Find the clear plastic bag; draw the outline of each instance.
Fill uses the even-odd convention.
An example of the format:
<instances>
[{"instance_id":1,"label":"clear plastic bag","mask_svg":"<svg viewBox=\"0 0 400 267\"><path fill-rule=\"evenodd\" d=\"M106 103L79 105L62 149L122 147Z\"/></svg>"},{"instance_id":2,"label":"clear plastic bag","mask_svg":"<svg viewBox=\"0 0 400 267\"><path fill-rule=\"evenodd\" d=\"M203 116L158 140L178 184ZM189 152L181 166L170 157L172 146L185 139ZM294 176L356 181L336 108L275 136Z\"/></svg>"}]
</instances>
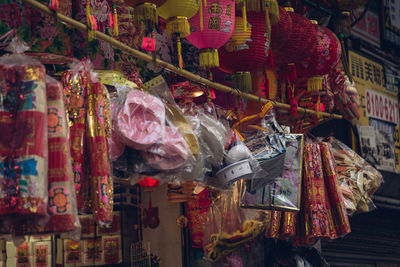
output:
<instances>
[{"instance_id":1,"label":"clear plastic bag","mask_svg":"<svg viewBox=\"0 0 400 267\"><path fill-rule=\"evenodd\" d=\"M347 184L352 194L352 198L346 191L342 191L342 195L344 196L345 202L352 202L356 208L356 212L368 212L375 208L372 200L372 196L379 187L383 181L382 174L365 161L364 159L351 149L337 139L332 138L331 141L333 155L334 155L338 172L339 183L343 185ZM349 215L352 215L353 210L348 208ZM348 203L347 207L351 207Z\"/></svg>"},{"instance_id":2,"label":"clear plastic bag","mask_svg":"<svg viewBox=\"0 0 400 267\"><path fill-rule=\"evenodd\" d=\"M47 127L47 109L45 75L45 67L38 62L22 54L28 47L19 38L14 38L7 49L12 53L0 58L0 126L1 130L0 139L0 180L2 180L0 187L0 233L10 234L15 232L18 226L26 222L41 226L45 225L49 217L47 212L48 200L48 150Z\"/></svg>"},{"instance_id":3,"label":"clear plastic bag","mask_svg":"<svg viewBox=\"0 0 400 267\"><path fill-rule=\"evenodd\" d=\"M286 150L282 176L272 183L262 186L255 184L257 180L248 181L244 186L241 207L246 208L251 208L273 210L298 211L300 207L302 168L303 159L302 161L304 137L300 134L289 134L285 136Z\"/></svg>"},{"instance_id":4,"label":"clear plastic bag","mask_svg":"<svg viewBox=\"0 0 400 267\"><path fill-rule=\"evenodd\" d=\"M207 221L204 232L204 246L205 258L212 262L217 262L238 248L245 243L255 238L263 232L265 226L262 222L254 220L246 220L242 210L239 206L240 198L240 189L237 183L235 184L232 189L222 191L217 200L212 203L207 214Z\"/></svg>"},{"instance_id":5,"label":"clear plastic bag","mask_svg":"<svg viewBox=\"0 0 400 267\"><path fill-rule=\"evenodd\" d=\"M161 100L156 97L139 90L130 90L127 95L123 105L118 113L116 124L117 126L115 130L120 137L122 142L128 146L139 150L143 150L163 139L165 134L165 109Z\"/></svg>"}]
</instances>

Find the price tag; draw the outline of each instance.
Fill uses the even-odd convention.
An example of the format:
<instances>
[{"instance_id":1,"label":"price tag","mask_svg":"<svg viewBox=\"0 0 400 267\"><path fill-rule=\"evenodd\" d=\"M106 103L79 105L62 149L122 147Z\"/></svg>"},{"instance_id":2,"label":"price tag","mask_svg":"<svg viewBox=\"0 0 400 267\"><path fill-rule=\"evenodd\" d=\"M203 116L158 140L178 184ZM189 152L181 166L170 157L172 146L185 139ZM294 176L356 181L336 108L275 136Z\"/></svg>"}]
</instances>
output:
<instances>
[{"instance_id":1,"label":"price tag","mask_svg":"<svg viewBox=\"0 0 400 267\"><path fill-rule=\"evenodd\" d=\"M145 50L154 52L156 47L156 40L152 38L144 37L143 36L142 49Z\"/></svg>"}]
</instances>

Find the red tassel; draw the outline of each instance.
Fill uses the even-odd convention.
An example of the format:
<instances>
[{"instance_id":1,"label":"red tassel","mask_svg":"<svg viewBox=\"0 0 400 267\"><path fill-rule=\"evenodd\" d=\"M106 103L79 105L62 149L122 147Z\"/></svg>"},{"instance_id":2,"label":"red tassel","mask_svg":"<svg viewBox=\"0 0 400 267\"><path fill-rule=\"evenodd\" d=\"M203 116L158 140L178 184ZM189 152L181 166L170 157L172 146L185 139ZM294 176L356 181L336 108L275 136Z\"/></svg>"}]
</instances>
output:
<instances>
[{"instance_id":1,"label":"red tassel","mask_svg":"<svg viewBox=\"0 0 400 267\"><path fill-rule=\"evenodd\" d=\"M114 28L114 22L113 15L111 12L109 15L110 26L108 27L113 28Z\"/></svg>"},{"instance_id":2,"label":"red tassel","mask_svg":"<svg viewBox=\"0 0 400 267\"><path fill-rule=\"evenodd\" d=\"M268 55L266 64L271 67L274 67L274 59L272 50L270 48L269 53L269 55Z\"/></svg>"}]
</instances>

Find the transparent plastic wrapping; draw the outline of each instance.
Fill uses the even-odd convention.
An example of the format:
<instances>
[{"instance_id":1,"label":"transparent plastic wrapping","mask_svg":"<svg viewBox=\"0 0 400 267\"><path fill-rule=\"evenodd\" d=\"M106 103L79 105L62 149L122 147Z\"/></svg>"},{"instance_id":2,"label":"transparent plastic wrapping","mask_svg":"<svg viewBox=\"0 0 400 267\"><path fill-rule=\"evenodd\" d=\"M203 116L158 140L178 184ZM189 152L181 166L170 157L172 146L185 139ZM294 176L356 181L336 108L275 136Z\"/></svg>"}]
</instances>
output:
<instances>
[{"instance_id":1,"label":"transparent plastic wrapping","mask_svg":"<svg viewBox=\"0 0 400 267\"><path fill-rule=\"evenodd\" d=\"M65 101L65 105L67 112L70 131L70 149L74 179L75 190L79 212L86 212L90 211L90 197L88 191L88 173L85 167L85 155L87 151L86 140L86 115L87 109L86 105L88 89L91 78L90 70L85 67L83 63L79 62L75 62L70 65L70 69L62 72L61 79L64 89Z\"/></svg>"},{"instance_id":2,"label":"transparent plastic wrapping","mask_svg":"<svg viewBox=\"0 0 400 267\"><path fill-rule=\"evenodd\" d=\"M286 150L282 176L272 183L262 186L256 185L257 180L251 180L243 184L244 185L241 205L242 208L250 208L270 210L299 211L300 207L301 187L303 158L303 148L304 138L302 134L287 134L285 136Z\"/></svg>"},{"instance_id":3,"label":"transparent plastic wrapping","mask_svg":"<svg viewBox=\"0 0 400 267\"><path fill-rule=\"evenodd\" d=\"M88 146L90 170L89 179L89 183L91 194L92 206L92 210L95 220L101 227L105 227L112 223L113 197L113 184L109 157L108 140L110 136L111 128L111 104L107 89L101 82L90 83L88 94L87 107L87 140Z\"/></svg>"},{"instance_id":4,"label":"transparent plastic wrapping","mask_svg":"<svg viewBox=\"0 0 400 267\"><path fill-rule=\"evenodd\" d=\"M50 76L46 76L47 106L48 136L48 210L50 218L46 225L43 227L31 221L27 221L18 225L15 233L19 235L57 233L68 232L76 239L80 239L80 231L81 227L78 216L77 205L69 146L69 130L64 102L64 97L62 84Z\"/></svg>"},{"instance_id":5,"label":"transparent plastic wrapping","mask_svg":"<svg viewBox=\"0 0 400 267\"><path fill-rule=\"evenodd\" d=\"M344 207L343 195L339 188L337 169L333 155L331 151L330 144L326 142L320 142L319 145L321 152L322 165L323 167L325 184L328 200L330 202L331 210L331 215L330 220L333 220L334 227L336 232L339 236L343 236L351 232L349 221Z\"/></svg>"},{"instance_id":6,"label":"transparent plastic wrapping","mask_svg":"<svg viewBox=\"0 0 400 267\"><path fill-rule=\"evenodd\" d=\"M277 122L273 111L272 104L269 102L264 105L260 113L246 117L236 123L233 127L242 137L243 141L251 152L254 159L258 161L265 174L264 176L253 180L252 185L252 191L257 188L261 188L273 182L282 176L286 150L283 130Z\"/></svg>"},{"instance_id":7,"label":"transparent plastic wrapping","mask_svg":"<svg viewBox=\"0 0 400 267\"><path fill-rule=\"evenodd\" d=\"M244 214L239 206L240 198L239 191L240 189L236 183L232 189L221 191L221 192L217 200L212 203L207 213L207 222L205 226L203 239L204 243L203 249L204 249L206 259L212 262L217 262L244 244L251 240L255 239L258 235L262 233L265 227L262 222L254 220L246 220Z\"/></svg>"},{"instance_id":8,"label":"transparent plastic wrapping","mask_svg":"<svg viewBox=\"0 0 400 267\"><path fill-rule=\"evenodd\" d=\"M48 150L47 127L47 109L46 96L45 69L43 65L22 54L27 49L26 45L15 37L10 44L9 50L12 54L4 56L0 58L0 159L0 233L11 234L15 232L17 226L25 222L30 222L42 226L46 224L49 217L47 212L48 200Z\"/></svg>"},{"instance_id":9,"label":"transparent plastic wrapping","mask_svg":"<svg viewBox=\"0 0 400 267\"><path fill-rule=\"evenodd\" d=\"M122 142L128 146L139 150L143 150L158 142L164 138L165 132L165 110L164 105L160 99L156 97L139 90L130 90L127 95L124 104L118 113L116 131L120 137Z\"/></svg>"},{"instance_id":10,"label":"transparent plastic wrapping","mask_svg":"<svg viewBox=\"0 0 400 267\"><path fill-rule=\"evenodd\" d=\"M226 142L227 130L223 124L216 119L204 113L199 115L201 126L200 133L202 134L200 135L203 142L206 143L208 148L209 148L212 156L207 159L211 164L212 166L217 167L222 167L222 162L224 158L224 149Z\"/></svg>"},{"instance_id":11,"label":"transparent plastic wrapping","mask_svg":"<svg viewBox=\"0 0 400 267\"><path fill-rule=\"evenodd\" d=\"M226 144L226 148L224 154L223 166L217 168L215 172L215 176L208 178L207 183L211 186L222 189L226 189L232 186L236 181L241 180L251 180L258 179L266 176L266 172L261 168L259 162L251 156L253 155L242 142L238 136L233 130L228 137L229 142Z\"/></svg>"},{"instance_id":12,"label":"transparent plastic wrapping","mask_svg":"<svg viewBox=\"0 0 400 267\"><path fill-rule=\"evenodd\" d=\"M345 200L347 213L351 215L354 211L350 202L356 207L356 212L368 212L375 208L375 206L371 198L383 181L382 174L374 168L355 152L337 139L333 138L331 140L332 150L336 163L338 174L339 183L341 184L342 194ZM346 190L348 185L348 190Z\"/></svg>"}]
</instances>

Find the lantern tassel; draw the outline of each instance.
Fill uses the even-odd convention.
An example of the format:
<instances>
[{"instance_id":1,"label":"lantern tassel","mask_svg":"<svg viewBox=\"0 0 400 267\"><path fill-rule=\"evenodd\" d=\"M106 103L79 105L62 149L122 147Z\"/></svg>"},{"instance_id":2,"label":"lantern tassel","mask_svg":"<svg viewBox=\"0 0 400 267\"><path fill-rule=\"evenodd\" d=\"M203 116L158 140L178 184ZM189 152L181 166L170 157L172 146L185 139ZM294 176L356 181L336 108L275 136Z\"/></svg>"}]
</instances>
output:
<instances>
[{"instance_id":1,"label":"lantern tassel","mask_svg":"<svg viewBox=\"0 0 400 267\"><path fill-rule=\"evenodd\" d=\"M182 55L181 42L179 34L177 36L177 48L178 60L178 64L180 68L183 68L183 60Z\"/></svg>"},{"instance_id":2,"label":"lantern tassel","mask_svg":"<svg viewBox=\"0 0 400 267\"><path fill-rule=\"evenodd\" d=\"M94 33L93 31L95 28L95 19L93 15L91 14L90 1L91 0L87 0L86 5L87 24L88 30L88 40L91 41L92 41L94 37Z\"/></svg>"},{"instance_id":3,"label":"lantern tassel","mask_svg":"<svg viewBox=\"0 0 400 267\"><path fill-rule=\"evenodd\" d=\"M200 11L199 9L200 13L200 29L202 33L203 30L203 2L204 1L200 0Z\"/></svg>"},{"instance_id":4,"label":"lantern tassel","mask_svg":"<svg viewBox=\"0 0 400 267\"><path fill-rule=\"evenodd\" d=\"M116 6L117 5L113 4L113 34L116 38L119 34L118 23L118 16Z\"/></svg>"},{"instance_id":5,"label":"lantern tassel","mask_svg":"<svg viewBox=\"0 0 400 267\"><path fill-rule=\"evenodd\" d=\"M271 24L277 24L279 21L279 5L277 1L278 0L264 0L265 2L264 6L266 11L267 9L270 18ZM266 14L267 16L267 13Z\"/></svg>"},{"instance_id":6,"label":"lantern tassel","mask_svg":"<svg viewBox=\"0 0 400 267\"><path fill-rule=\"evenodd\" d=\"M137 25L141 22L143 22L147 28L156 28L158 24L158 13L156 4L148 3L147 2L142 4L138 5L134 8L134 21Z\"/></svg>"},{"instance_id":7,"label":"lantern tassel","mask_svg":"<svg viewBox=\"0 0 400 267\"><path fill-rule=\"evenodd\" d=\"M232 78L232 82L233 88L239 89L239 90L247 93L251 93L252 91L252 81L250 72L237 72L233 74Z\"/></svg>"},{"instance_id":8,"label":"lantern tassel","mask_svg":"<svg viewBox=\"0 0 400 267\"><path fill-rule=\"evenodd\" d=\"M246 6L246 2L247 1L243 0L242 14L243 20L243 24L244 32L247 32L247 15Z\"/></svg>"},{"instance_id":9,"label":"lantern tassel","mask_svg":"<svg viewBox=\"0 0 400 267\"><path fill-rule=\"evenodd\" d=\"M168 36L172 37L174 33L180 33L180 37L183 38L184 38L190 34L190 25L188 21L187 17L181 16L177 16L179 17L173 17L168 20L166 26L166 31Z\"/></svg>"},{"instance_id":10,"label":"lantern tassel","mask_svg":"<svg viewBox=\"0 0 400 267\"><path fill-rule=\"evenodd\" d=\"M307 91L311 93L315 93L320 91L321 89L322 91L322 76L315 76L308 78L307 83Z\"/></svg>"},{"instance_id":11,"label":"lantern tassel","mask_svg":"<svg viewBox=\"0 0 400 267\"><path fill-rule=\"evenodd\" d=\"M199 59L199 63L201 68L206 69L210 68L219 67L219 59L218 50L216 49L202 49L201 51L200 49Z\"/></svg>"}]
</instances>

